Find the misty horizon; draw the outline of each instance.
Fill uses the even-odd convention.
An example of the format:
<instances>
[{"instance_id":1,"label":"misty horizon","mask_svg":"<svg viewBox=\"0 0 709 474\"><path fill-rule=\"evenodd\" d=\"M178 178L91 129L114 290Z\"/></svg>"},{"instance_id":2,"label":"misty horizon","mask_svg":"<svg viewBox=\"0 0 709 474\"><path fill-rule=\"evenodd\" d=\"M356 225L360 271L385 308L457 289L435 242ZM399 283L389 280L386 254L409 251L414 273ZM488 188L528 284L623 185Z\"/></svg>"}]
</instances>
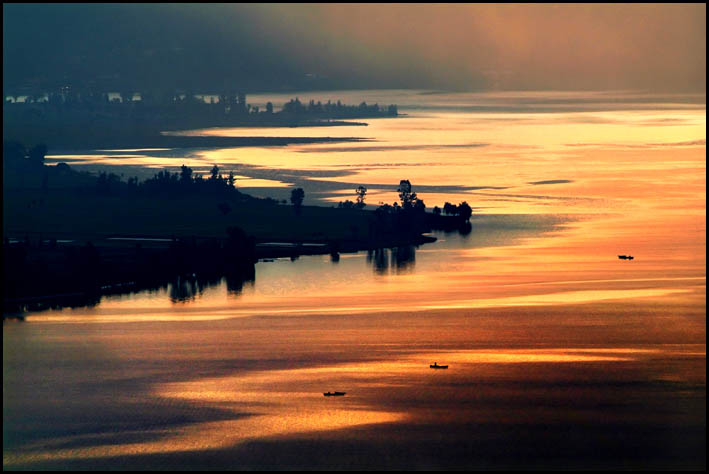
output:
<instances>
[{"instance_id":1,"label":"misty horizon","mask_svg":"<svg viewBox=\"0 0 709 474\"><path fill-rule=\"evenodd\" d=\"M169 88L207 92L230 89L248 92L354 89L427 89L453 91L536 90L638 90L668 93L706 92L706 5L639 4L603 5L406 5L183 4L4 4L3 9L3 87L5 95L31 90L53 90L67 83L77 87L110 90Z\"/></svg>"}]
</instances>

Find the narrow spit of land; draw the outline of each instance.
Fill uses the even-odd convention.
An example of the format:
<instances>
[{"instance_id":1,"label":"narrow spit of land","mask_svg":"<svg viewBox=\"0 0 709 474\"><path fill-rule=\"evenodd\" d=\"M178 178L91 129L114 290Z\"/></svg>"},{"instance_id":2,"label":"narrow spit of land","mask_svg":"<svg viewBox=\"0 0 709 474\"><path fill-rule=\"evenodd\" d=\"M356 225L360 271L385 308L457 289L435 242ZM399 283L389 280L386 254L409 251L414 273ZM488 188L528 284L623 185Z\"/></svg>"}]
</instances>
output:
<instances>
[{"instance_id":1,"label":"narrow spit of land","mask_svg":"<svg viewBox=\"0 0 709 474\"><path fill-rule=\"evenodd\" d=\"M208 103L191 95L184 96L168 94L160 99L147 97L136 101L129 97L111 101L87 91L80 95L76 91L48 95L46 100L33 100L22 102L6 101L3 106L3 139L32 143L44 143L53 149L125 148L158 147L195 147L276 146L294 143L314 143L332 141L351 141L356 139L265 137L196 137L170 136L162 132L219 127L297 127L366 126L366 123L353 120L371 118L398 117L397 105L381 107L377 104L344 105L339 102L323 104L319 102L302 103L296 98L283 105L281 111L275 111L272 103L264 110L246 103L246 94L223 95L217 103Z\"/></svg>"},{"instance_id":2,"label":"narrow spit of land","mask_svg":"<svg viewBox=\"0 0 709 474\"><path fill-rule=\"evenodd\" d=\"M181 175L164 171L144 183L75 171L65 164L47 166L23 157L21 166L11 160L4 162L3 212L4 276L7 283L4 294L5 312L23 311L29 304L52 305L53 297L59 295L90 295L92 300L107 292L121 292L161 286L180 275L212 279L227 276L236 282L254 279L254 264L259 258L296 257L300 255L329 254L338 259L339 253L423 244L436 239L423 234L433 229L457 229L470 223L457 216L444 216L427 213L420 207L399 208L390 206L373 211L355 207L342 208L293 205L271 199L259 199L240 192L221 176L204 179L190 177L186 167Z\"/></svg>"}]
</instances>

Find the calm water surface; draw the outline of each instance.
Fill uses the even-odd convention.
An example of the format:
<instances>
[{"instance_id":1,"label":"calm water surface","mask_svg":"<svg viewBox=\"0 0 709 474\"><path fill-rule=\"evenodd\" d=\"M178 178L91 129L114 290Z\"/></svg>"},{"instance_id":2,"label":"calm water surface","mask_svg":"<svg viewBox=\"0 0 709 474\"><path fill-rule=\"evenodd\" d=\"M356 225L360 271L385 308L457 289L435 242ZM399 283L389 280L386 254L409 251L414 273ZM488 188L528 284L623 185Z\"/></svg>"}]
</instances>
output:
<instances>
[{"instance_id":1,"label":"calm water surface","mask_svg":"<svg viewBox=\"0 0 709 474\"><path fill-rule=\"evenodd\" d=\"M432 94L404 90L312 94L313 99L397 103L406 117L368 120L369 126L272 129L208 129L189 133L241 136L329 136L370 138L367 142L208 150L113 150L58 153L48 159L90 169L129 165L138 173L151 173L152 168L185 164L205 173L214 163L243 177L236 183L248 193L286 197L292 184L306 189L306 203L326 205L353 198L356 185L366 185L368 203L394 202L399 179L409 179L428 207L466 200L475 210L469 235L439 233L436 244L343 255L337 263L322 255L257 263L255 282L236 289L223 283L104 298L98 306L30 314L25 322L3 324L4 467L302 468L603 467L705 467L706 415L706 113L704 97L604 93ZM289 98L253 96L250 103L283 102ZM347 391L346 397L324 398L323 391ZM448 370L429 370L432 361L450 365ZM618 261L617 254L634 254L634 261Z\"/></svg>"}]
</instances>

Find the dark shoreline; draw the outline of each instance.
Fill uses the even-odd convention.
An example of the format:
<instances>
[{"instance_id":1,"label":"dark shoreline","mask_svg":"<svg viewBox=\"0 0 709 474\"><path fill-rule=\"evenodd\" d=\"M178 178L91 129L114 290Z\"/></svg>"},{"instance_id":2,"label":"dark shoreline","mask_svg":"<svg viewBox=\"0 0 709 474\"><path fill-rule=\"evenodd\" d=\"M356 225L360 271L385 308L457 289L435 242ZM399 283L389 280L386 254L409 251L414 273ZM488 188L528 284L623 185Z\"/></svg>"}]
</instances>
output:
<instances>
[{"instance_id":1,"label":"dark shoreline","mask_svg":"<svg viewBox=\"0 0 709 474\"><path fill-rule=\"evenodd\" d=\"M203 117L191 118L187 116L171 119L150 120L133 117L69 116L17 115L3 108L3 140L15 140L29 144L45 143L52 150L66 149L119 148L154 148L159 147L174 148L227 147L260 146L282 146L293 144L357 141L362 138L350 137L341 138L325 137L258 137L191 136L183 134L188 131L221 128L252 128L287 129L307 127L367 127L368 123L356 120L391 116L383 115L367 115L348 117L328 117L282 116L276 114L272 117L254 118L250 116L215 120Z\"/></svg>"},{"instance_id":2,"label":"dark shoreline","mask_svg":"<svg viewBox=\"0 0 709 474\"><path fill-rule=\"evenodd\" d=\"M344 253L416 246L437 240L424 234L435 229L470 233L469 212L444 215L425 212L425 207L407 202L408 206L381 206L374 211L357 208L350 200L350 207L301 206L304 192L300 187L301 201L291 199L292 205L270 198L260 199L240 192L234 186L233 176L223 177L215 165L209 178L193 177L191 168L183 166L180 173L161 172L141 183L134 177L124 182L120 176L103 173L98 176L72 170L68 165L45 166L46 146L40 145L28 149L18 142L4 142L3 181L3 267L4 275L3 316L36 307L95 305L103 294L161 287L177 278L198 276L206 281L227 277L237 292L243 282L255 279L254 264L261 259L330 254L335 262ZM162 136L163 143L150 142L150 146L213 146L217 143L260 143L283 144L293 142L333 141L342 139Z\"/></svg>"},{"instance_id":3,"label":"dark shoreline","mask_svg":"<svg viewBox=\"0 0 709 474\"><path fill-rule=\"evenodd\" d=\"M66 273L60 277L63 281L75 279L61 292L50 294L31 294L3 300L3 320L10 319L24 320L26 313L66 307L95 306L103 296L133 293L162 288L181 279L201 286L208 282L213 283L226 278L231 291L239 291L243 283L255 280L255 265L258 261L282 258L296 259L301 256L316 255L330 255L334 259L339 259L339 253L356 253L362 251L375 251L379 249L422 245L436 241L436 237L420 235L371 241L357 240L330 242L304 242L254 243L253 250L228 256L213 268L194 263L198 260L222 257L224 247L211 248L205 252L204 247L192 249L196 251L189 262L177 267L170 267L168 262L181 258L173 250L173 245L139 250L127 246L121 247L120 264L116 266L116 249L98 245L92 246L96 251L97 260L104 262L114 260L113 268L94 275L94 285L89 288L74 275ZM55 253L54 260L62 258L68 246L58 246L53 249L43 251ZM161 272L153 270L157 264L166 270ZM5 254L10 250L6 243ZM9 244L17 247L25 244Z\"/></svg>"}]
</instances>

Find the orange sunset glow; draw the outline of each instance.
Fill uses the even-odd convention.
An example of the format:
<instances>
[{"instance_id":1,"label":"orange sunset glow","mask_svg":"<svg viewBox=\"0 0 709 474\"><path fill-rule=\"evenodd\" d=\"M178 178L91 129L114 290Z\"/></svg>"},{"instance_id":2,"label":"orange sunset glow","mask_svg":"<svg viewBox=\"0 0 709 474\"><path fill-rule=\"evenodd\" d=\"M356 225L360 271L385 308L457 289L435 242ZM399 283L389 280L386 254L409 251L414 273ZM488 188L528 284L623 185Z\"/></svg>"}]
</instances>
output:
<instances>
[{"instance_id":1,"label":"orange sunset glow","mask_svg":"<svg viewBox=\"0 0 709 474\"><path fill-rule=\"evenodd\" d=\"M706 470L706 4L4 4L3 9L3 267L3 470L577 470Z\"/></svg>"}]
</instances>

